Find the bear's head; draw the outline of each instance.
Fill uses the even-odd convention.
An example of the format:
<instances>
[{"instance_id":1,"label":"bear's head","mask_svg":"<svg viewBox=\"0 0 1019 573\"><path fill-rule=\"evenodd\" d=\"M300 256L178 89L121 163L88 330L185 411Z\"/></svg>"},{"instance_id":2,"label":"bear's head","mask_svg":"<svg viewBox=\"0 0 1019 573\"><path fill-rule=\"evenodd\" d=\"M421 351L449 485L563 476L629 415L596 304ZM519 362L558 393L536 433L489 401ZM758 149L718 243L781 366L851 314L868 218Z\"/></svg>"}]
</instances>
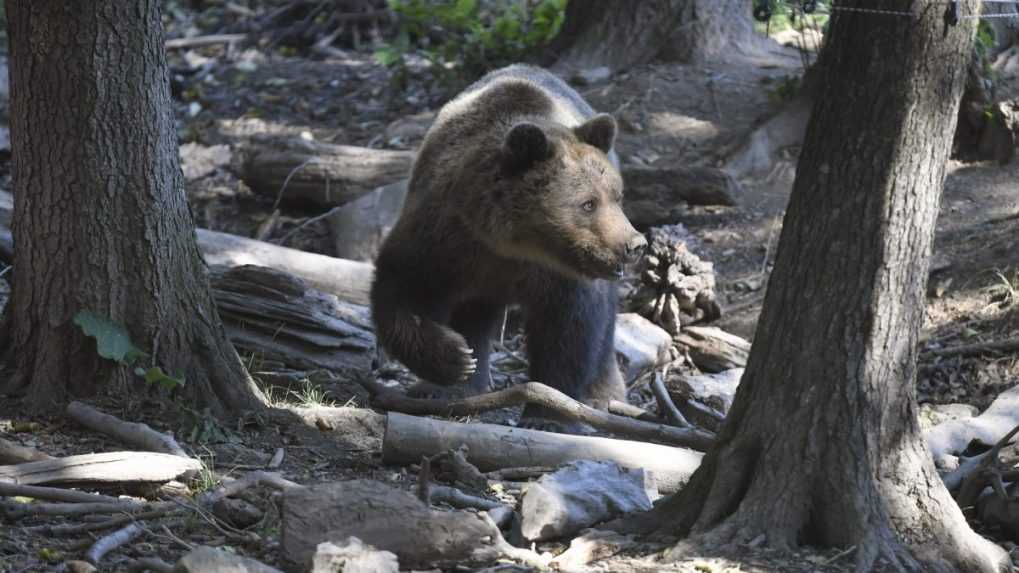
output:
<instances>
[{"instance_id":1,"label":"bear's head","mask_svg":"<svg viewBox=\"0 0 1019 573\"><path fill-rule=\"evenodd\" d=\"M501 232L496 249L504 255L539 263L574 277L611 279L621 277L625 265L636 260L647 245L643 235L632 226L622 210L623 182L615 163L610 157L616 133L616 123L610 115L600 114L573 128L547 120L524 121L512 125L504 136L491 186L491 195L506 208L499 209Z\"/></svg>"}]
</instances>

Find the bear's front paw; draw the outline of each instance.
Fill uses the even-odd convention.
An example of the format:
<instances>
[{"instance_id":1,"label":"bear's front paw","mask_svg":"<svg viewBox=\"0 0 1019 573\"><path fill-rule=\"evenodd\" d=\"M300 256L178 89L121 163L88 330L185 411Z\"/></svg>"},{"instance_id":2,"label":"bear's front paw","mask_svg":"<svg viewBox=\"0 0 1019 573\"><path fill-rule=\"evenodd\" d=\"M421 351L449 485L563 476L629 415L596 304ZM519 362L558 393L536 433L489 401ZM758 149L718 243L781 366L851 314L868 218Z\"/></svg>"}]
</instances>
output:
<instances>
[{"instance_id":1,"label":"bear's front paw","mask_svg":"<svg viewBox=\"0 0 1019 573\"><path fill-rule=\"evenodd\" d=\"M478 363L471 348L467 344L465 339L457 333L447 330L440 340L439 346L431 356L432 366L424 377L430 382L444 386L458 385L467 383L478 368Z\"/></svg>"}]
</instances>

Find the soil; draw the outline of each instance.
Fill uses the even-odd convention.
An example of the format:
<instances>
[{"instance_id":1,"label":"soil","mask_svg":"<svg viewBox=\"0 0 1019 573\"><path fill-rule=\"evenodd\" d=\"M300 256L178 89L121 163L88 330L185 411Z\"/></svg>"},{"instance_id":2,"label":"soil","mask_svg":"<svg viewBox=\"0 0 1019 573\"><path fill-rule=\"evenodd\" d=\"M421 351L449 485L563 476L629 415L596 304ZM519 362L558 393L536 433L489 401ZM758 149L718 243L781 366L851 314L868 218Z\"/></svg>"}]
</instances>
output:
<instances>
[{"instance_id":1,"label":"soil","mask_svg":"<svg viewBox=\"0 0 1019 573\"><path fill-rule=\"evenodd\" d=\"M249 137L280 133L375 148L414 149L445 96L429 83L427 66L412 63L398 90L392 72L376 63L369 49L335 49L326 57L262 45L238 51L216 46L170 53L181 143L184 168L197 225L207 228L275 240L319 213L282 204L274 217L274 199L253 195L231 170L231 154ZM787 49L729 63L706 65L653 64L631 69L602 83L577 87L596 109L613 112L622 126L617 147L623 162L646 165L721 165L740 152L758 127L803 102L782 96L788 78L802 74L800 53ZM1019 165L952 163L942 202L924 333L924 349L1019 337L1019 195L1016 184ZM189 486L194 493L266 464L280 447L286 455L278 471L301 484L368 477L413 489L416 469L381 464L381 426L352 422L323 432L273 416L228 428L205 416L149 397L140 391L136 397L101 397L92 403L107 412L172 433L208 467ZM687 207L679 221L699 239L691 249L714 264L724 313L716 325L752 340L799 152L795 143L770 150L773 159L766 173L749 173L740 178L746 190L738 207ZM794 554L747 546L731 547L668 565L658 561L663 546L641 545L590 566L593 571L773 572L831 572L852 570L852 552L803 550ZM271 493L261 490L249 499L266 513L252 529L258 541L245 540L197 518L175 524L172 533L153 526L147 535L104 558L103 571L124 571L130 559L156 555L171 563L187 551L186 544L222 546L279 567L279 521ZM1019 368L1015 355L937 360L924 353L918 388L922 402L971 404L983 410L999 392L1016 384ZM16 401L0 402L0 437L58 456L123 449L123 445L60 420L22 416ZM253 374L272 390L274 405L283 408L317 407L326 404L365 408L368 396L357 384L319 372L265 371L252 364ZM33 535L22 527L55 522L30 518L0 527L0 573L62 570L62 562L82 554L82 540ZM513 316L495 361L498 386L523 381L522 341ZM305 226L287 245L330 255L333 245L325 222ZM391 364L377 373L379 379L406 386L413 377ZM171 36L190 26L202 32L203 19L179 16L167 20ZM511 410L480 415L482 421L512 424L519 411ZM1019 95L1019 83L1007 77L997 96L1006 100ZM637 404L650 404L650 393L641 387L630 395ZM562 551L566 544L539 544L538 551ZM998 532L987 532L1011 549L1013 540ZM0 303L8 289L0 280ZM450 571L486 570L462 566ZM495 567L487 571L527 570Z\"/></svg>"}]
</instances>

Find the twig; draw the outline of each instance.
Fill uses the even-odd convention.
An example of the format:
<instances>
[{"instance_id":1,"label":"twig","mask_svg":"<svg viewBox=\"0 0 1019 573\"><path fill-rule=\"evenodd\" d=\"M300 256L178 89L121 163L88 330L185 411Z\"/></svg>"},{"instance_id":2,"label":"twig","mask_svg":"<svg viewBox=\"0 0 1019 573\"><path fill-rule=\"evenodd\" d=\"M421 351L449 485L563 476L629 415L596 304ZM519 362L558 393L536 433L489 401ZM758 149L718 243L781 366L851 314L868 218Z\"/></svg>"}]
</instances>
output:
<instances>
[{"instance_id":1,"label":"twig","mask_svg":"<svg viewBox=\"0 0 1019 573\"><path fill-rule=\"evenodd\" d=\"M190 457L180 446L172 436L155 431L149 426L143 423L126 422L116 417L99 411L83 403L75 401L70 403L67 407L66 414L73 420L84 427L111 437L125 444L137 447L143 450L180 456L186 458Z\"/></svg>"},{"instance_id":2,"label":"twig","mask_svg":"<svg viewBox=\"0 0 1019 573\"><path fill-rule=\"evenodd\" d=\"M297 233L310 225L325 219L331 216L338 211L342 207L336 207L324 213L310 218L306 220L286 233L274 242L281 246L285 246L288 240Z\"/></svg>"},{"instance_id":3,"label":"twig","mask_svg":"<svg viewBox=\"0 0 1019 573\"><path fill-rule=\"evenodd\" d=\"M654 423L661 423L662 421L659 416L637 406L616 400L611 400L608 405L608 411L613 414L623 416Z\"/></svg>"},{"instance_id":4,"label":"twig","mask_svg":"<svg viewBox=\"0 0 1019 573\"><path fill-rule=\"evenodd\" d=\"M499 391L455 400L429 399L415 399L389 389L362 375L358 380L374 397L373 404L382 409L417 415L467 416L490 410L526 404L532 404L548 408L567 418L588 424L596 429L621 435L706 451L714 440L714 433L694 428L680 428L636 420L598 410L577 401L559 391L537 382L530 382Z\"/></svg>"},{"instance_id":5,"label":"twig","mask_svg":"<svg viewBox=\"0 0 1019 573\"><path fill-rule=\"evenodd\" d=\"M164 45L165 49L178 49L200 47L219 44L232 44L240 42L247 38L247 34L218 34L214 35L197 36L186 38L178 38L167 40Z\"/></svg>"},{"instance_id":6,"label":"twig","mask_svg":"<svg viewBox=\"0 0 1019 573\"><path fill-rule=\"evenodd\" d=\"M653 377L651 383L651 388L657 400L661 410L673 425L685 428L691 428L692 426L686 419L676 406L669 395L664 383L664 378L667 372L667 366L660 375L657 371Z\"/></svg>"},{"instance_id":7,"label":"twig","mask_svg":"<svg viewBox=\"0 0 1019 573\"><path fill-rule=\"evenodd\" d=\"M311 157L295 167L290 171L282 184L272 208L274 211L278 208L283 196L283 194L291 179L295 174L306 166L315 163L319 163L319 159L316 157Z\"/></svg>"},{"instance_id":8,"label":"twig","mask_svg":"<svg viewBox=\"0 0 1019 573\"><path fill-rule=\"evenodd\" d=\"M970 344L940 349L927 350L925 353L940 357L971 356L994 353L1003 353L1019 351L1019 338L1000 341Z\"/></svg>"},{"instance_id":9,"label":"twig","mask_svg":"<svg viewBox=\"0 0 1019 573\"><path fill-rule=\"evenodd\" d=\"M116 517L104 521L93 523L58 525L44 525L25 528L25 531L35 534L57 537L69 537L116 528L134 522L161 518L185 509L179 506L178 508L164 509Z\"/></svg>"},{"instance_id":10,"label":"twig","mask_svg":"<svg viewBox=\"0 0 1019 573\"><path fill-rule=\"evenodd\" d=\"M456 508L473 508L487 511L504 506L504 504L481 497L468 494L454 487L439 485L432 485L430 492L430 501L433 503L438 502L445 503Z\"/></svg>"},{"instance_id":11,"label":"twig","mask_svg":"<svg viewBox=\"0 0 1019 573\"><path fill-rule=\"evenodd\" d=\"M545 474L554 472L557 468L540 466L538 467L528 467L506 468L489 472L485 474L489 480L498 481L525 481L534 478L540 477Z\"/></svg>"},{"instance_id":12,"label":"twig","mask_svg":"<svg viewBox=\"0 0 1019 573\"><path fill-rule=\"evenodd\" d=\"M85 554L84 559L95 565L109 552L132 541L144 532L143 527L137 523L131 523L125 527L98 539L89 549Z\"/></svg>"},{"instance_id":13,"label":"twig","mask_svg":"<svg viewBox=\"0 0 1019 573\"><path fill-rule=\"evenodd\" d=\"M221 499L232 496L250 487L258 485L269 487L279 490L283 490L293 487L302 487L301 485L283 478L279 474L260 471L248 473L239 479L222 484L219 488L203 493L199 498L199 504L210 507Z\"/></svg>"},{"instance_id":14,"label":"twig","mask_svg":"<svg viewBox=\"0 0 1019 573\"><path fill-rule=\"evenodd\" d=\"M29 498L71 503L119 503L123 500L114 497L61 488L15 484L0 482L0 496L7 497L25 497Z\"/></svg>"}]
</instances>

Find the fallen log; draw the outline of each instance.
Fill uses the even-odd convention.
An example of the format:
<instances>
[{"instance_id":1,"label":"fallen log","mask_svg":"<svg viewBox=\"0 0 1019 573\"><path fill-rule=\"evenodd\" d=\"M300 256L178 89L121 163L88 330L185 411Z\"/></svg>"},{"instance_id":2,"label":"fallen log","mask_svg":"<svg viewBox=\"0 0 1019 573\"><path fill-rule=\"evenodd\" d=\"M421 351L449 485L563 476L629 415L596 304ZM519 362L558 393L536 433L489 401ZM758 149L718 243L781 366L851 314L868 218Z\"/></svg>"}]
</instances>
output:
<instances>
[{"instance_id":1,"label":"fallen log","mask_svg":"<svg viewBox=\"0 0 1019 573\"><path fill-rule=\"evenodd\" d=\"M0 482L29 485L47 483L106 483L165 482L202 469L199 460L161 453L121 451L115 452L69 456L57 459L32 462L0 467Z\"/></svg>"},{"instance_id":2,"label":"fallen log","mask_svg":"<svg viewBox=\"0 0 1019 573\"><path fill-rule=\"evenodd\" d=\"M158 432L143 423L126 422L114 416L99 411L83 403L74 401L67 406L66 413L70 419L89 429L109 436L128 446L136 447L141 450L168 454L186 458L190 457L180 446L172 436Z\"/></svg>"},{"instance_id":3,"label":"fallen log","mask_svg":"<svg viewBox=\"0 0 1019 573\"><path fill-rule=\"evenodd\" d=\"M670 493L680 489L700 463L703 454L687 449L635 441L552 433L487 424L464 424L389 412L382 453L384 463L410 464L419 462L423 456L430 456L466 445L469 449L470 461L484 471L521 467L546 466L555 467L568 462L582 460L612 461L624 467L645 469L650 473L660 492Z\"/></svg>"},{"instance_id":4,"label":"fallen log","mask_svg":"<svg viewBox=\"0 0 1019 573\"><path fill-rule=\"evenodd\" d=\"M51 459L55 458L34 448L22 446L6 439L0 438L0 464L14 464Z\"/></svg>"},{"instance_id":5,"label":"fallen log","mask_svg":"<svg viewBox=\"0 0 1019 573\"><path fill-rule=\"evenodd\" d=\"M377 348L368 307L349 303L310 287L302 279L281 271L264 267L245 265L232 268L212 267L210 275L213 296L231 342L239 351L256 353L267 360L278 361L297 368L314 369L321 368L343 372L369 372Z\"/></svg>"},{"instance_id":6,"label":"fallen log","mask_svg":"<svg viewBox=\"0 0 1019 573\"><path fill-rule=\"evenodd\" d=\"M1001 393L981 415L971 418L946 422L937 425L926 432L926 439L933 458L937 460L946 455L957 455L967 449L971 442L976 441L991 446L1019 424L1019 385Z\"/></svg>"},{"instance_id":7,"label":"fallen log","mask_svg":"<svg viewBox=\"0 0 1019 573\"><path fill-rule=\"evenodd\" d=\"M360 377L361 384L374 394L373 405L380 409L418 415L467 416L490 410L527 404L542 406L573 420L588 424L597 429L629 437L687 447L705 451L713 442L715 434L694 428L681 428L647 422L598 410L575 400L559 391L537 382L521 384L496 392L454 400L412 398L384 387L364 377Z\"/></svg>"},{"instance_id":8,"label":"fallen log","mask_svg":"<svg viewBox=\"0 0 1019 573\"><path fill-rule=\"evenodd\" d=\"M242 150L238 176L257 193L286 201L297 201L327 208L345 204L376 189L409 177L415 152L376 149L330 144L293 138L259 138L249 143ZM637 228L676 223L682 213L677 209L680 204L735 206L743 192L741 185L728 173L715 167L705 166L660 168L625 165L621 169L626 188L624 211Z\"/></svg>"},{"instance_id":9,"label":"fallen log","mask_svg":"<svg viewBox=\"0 0 1019 573\"><path fill-rule=\"evenodd\" d=\"M742 338L724 331L716 327L698 326L687 326L673 339L681 352L686 352L697 367L706 372L716 373L731 369L745 367L749 354L751 343Z\"/></svg>"},{"instance_id":10,"label":"fallen log","mask_svg":"<svg viewBox=\"0 0 1019 573\"><path fill-rule=\"evenodd\" d=\"M324 143L295 138L257 138L240 149L241 158L238 176L255 192L281 201L302 203L329 208L347 203L377 188L408 177L414 157L414 152L376 149Z\"/></svg>"},{"instance_id":11,"label":"fallen log","mask_svg":"<svg viewBox=\"0 0 1019 573\"><path fill-rule=\"evenodd\" d=\"M207 264L233 267L245 265L261 266L285 272L299 277L318 290L337 296L340 300L365 305L369 304L369 295L374 269L370 263L351 261L274 245L266 242L197 228L198 245Z\"/></svg>"},{"instance_id":12,"label":"fallen log","mask_svg":"<svg viewBox=\"0 0 1019 573\"><path fill-rule=\"evenodd\" d=\"M204 229L196 229L198 246L207 264L232 267L246 265L255 265L283 271L301 278L320 291L335 295L341 300L364 305L369 304L369 293L374 271L373 266L368 263L346 260L274 245L266 242ZM4 244L5 236L9 236L12 198L9 193L0 190L0 257L13 256L13 241Z\"/></svg>"},{"instance_id":13,"label":"fallen log","mask_svg":"<svg viewBox=\"0 0 1019 573\"><path fill-rule=\"evenodd\" d=\"M45 500L75 504L94 503L120 503L120 499L114 497L68 489L52 487L25 485L6 483L0 480L0 497L23 497L41 500Z\"/></svg>"},{"instance_id":14,"label":"fallen log","mask_svg":"<svg viewBox=\"0 0 1019 573\"><path fill-rule=\"evenodd\" d=\"M679 209L682 204L735 206L743 192L741 185L730 175L721 169L705 166L660 168L656 167L638 167L629 165L622 168L622 174L626 189L624 196L624 211L633 225L639 229L660 225L673 224L682 218L682 213Z\"/></svg>"}]
</instances>

